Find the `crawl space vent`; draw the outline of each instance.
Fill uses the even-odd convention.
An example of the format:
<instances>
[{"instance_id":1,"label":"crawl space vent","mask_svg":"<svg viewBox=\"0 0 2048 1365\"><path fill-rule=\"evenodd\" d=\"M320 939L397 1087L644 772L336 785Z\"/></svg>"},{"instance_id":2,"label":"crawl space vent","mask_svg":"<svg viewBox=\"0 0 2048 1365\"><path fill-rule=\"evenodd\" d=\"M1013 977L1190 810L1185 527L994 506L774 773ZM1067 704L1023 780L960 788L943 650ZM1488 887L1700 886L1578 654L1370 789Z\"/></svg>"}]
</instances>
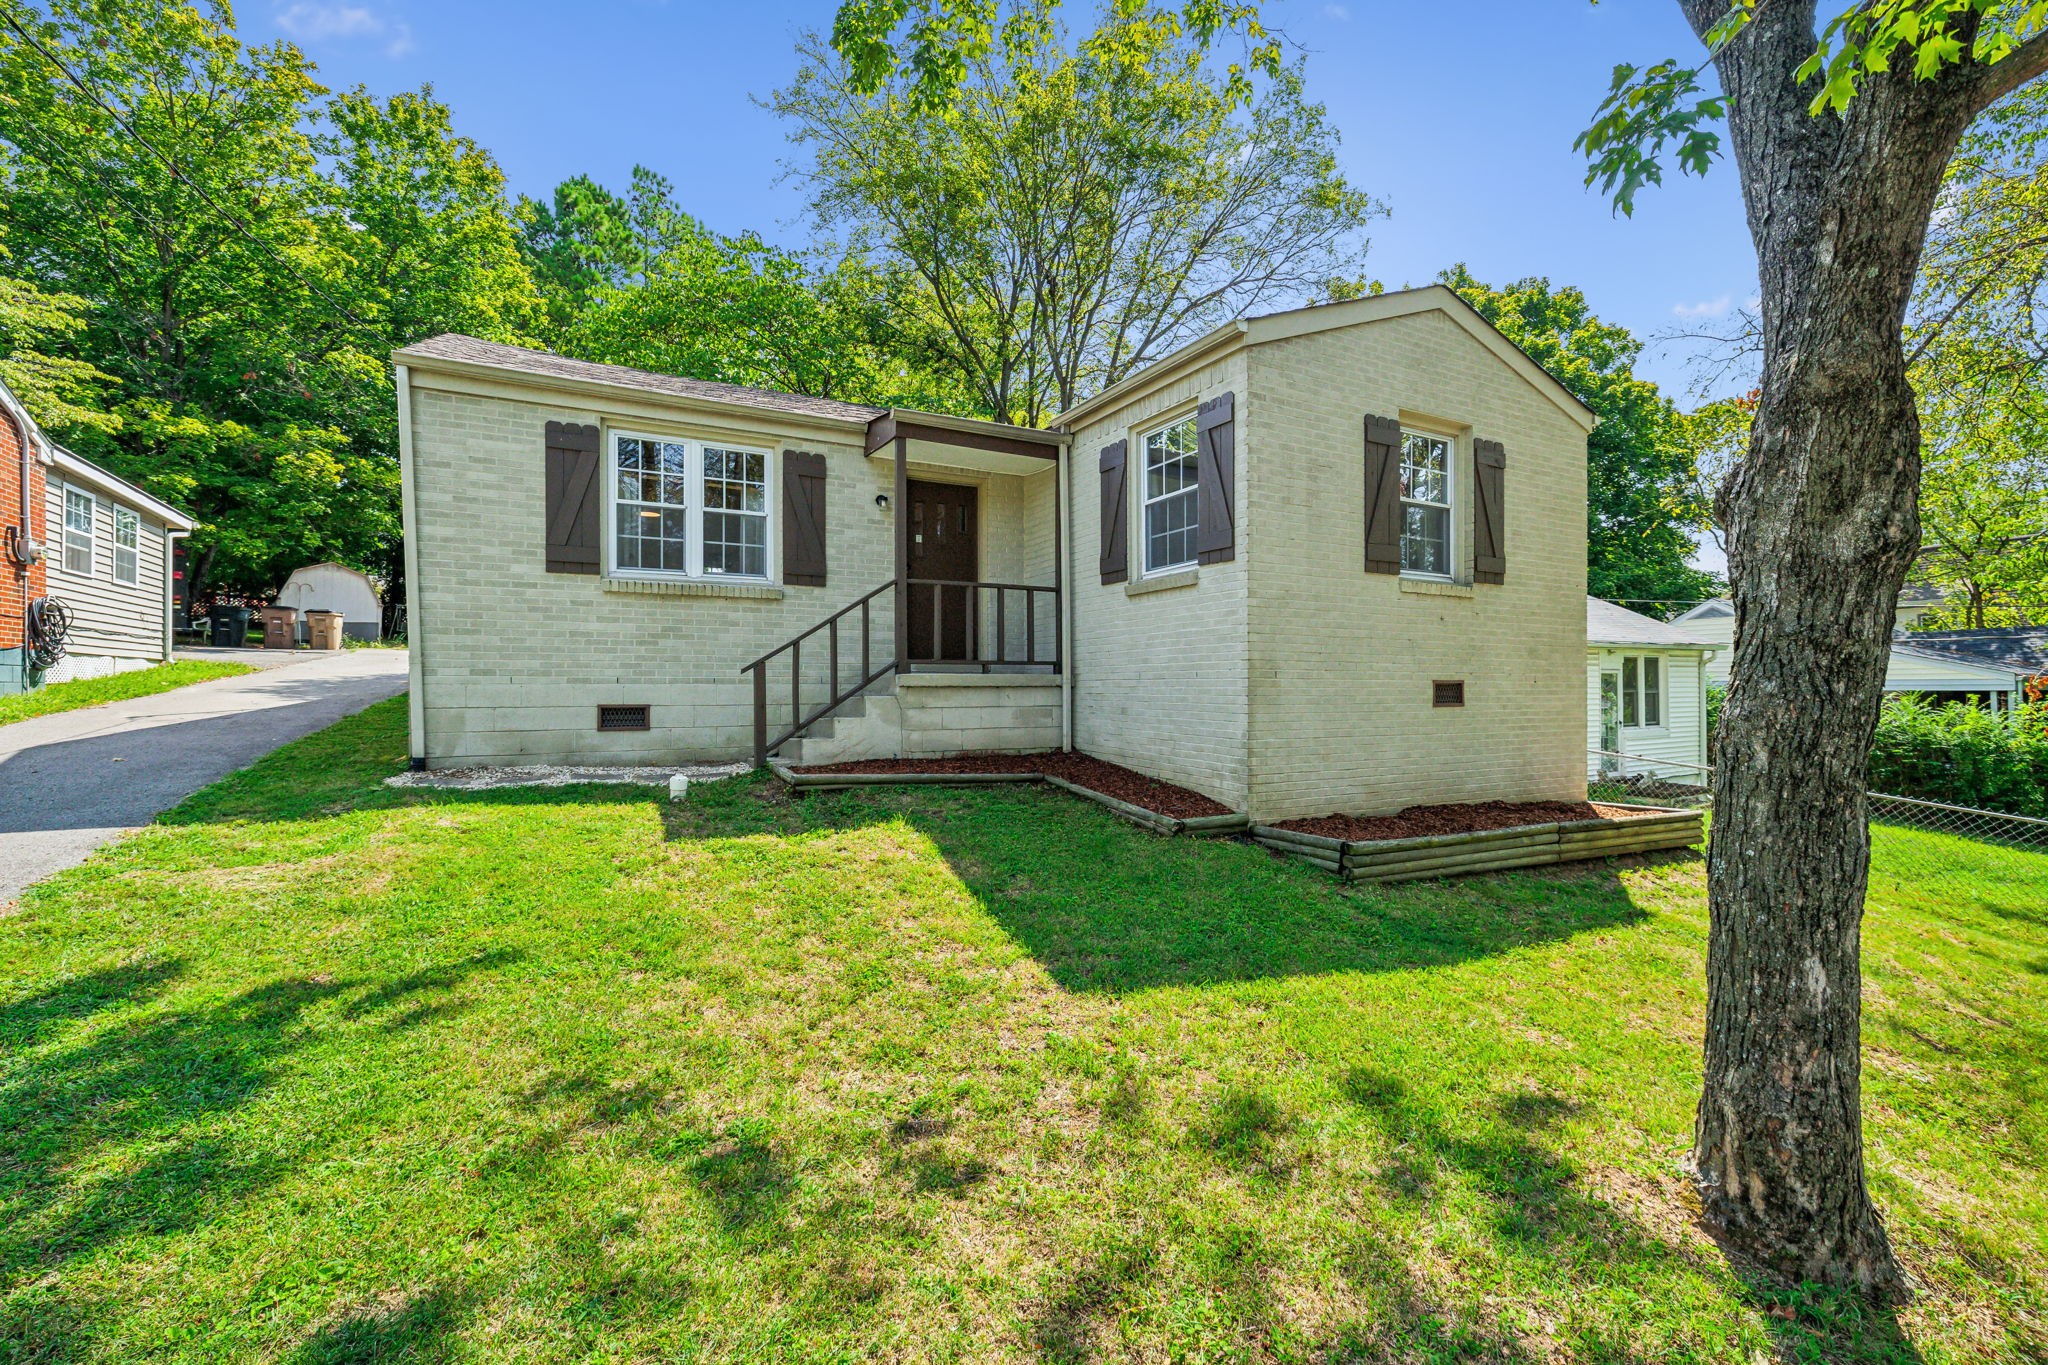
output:
<instances>
[{"instance_id":1,"label":"crawl space vent","mask_svg":"<svg viewBox=\"0 0 2048 1365\"><path fill-rule=\"evenodd\" d=\"M1465 683L1461 680L1439 680L1433 682L1433 705L1437 707L1461 707L1465 705Z\"/></svg>"},{"instance_id":2,"label":"crawl space vent","mask_svg":"<svg viewBox=\"0 0 2048 1365\"><path fill-rule=\"evenodd\" d=\"M647 704L635 705L599 705L597 727L599 731L645 731L650 729L650 709Z\"/></svg>"}]
</instances>

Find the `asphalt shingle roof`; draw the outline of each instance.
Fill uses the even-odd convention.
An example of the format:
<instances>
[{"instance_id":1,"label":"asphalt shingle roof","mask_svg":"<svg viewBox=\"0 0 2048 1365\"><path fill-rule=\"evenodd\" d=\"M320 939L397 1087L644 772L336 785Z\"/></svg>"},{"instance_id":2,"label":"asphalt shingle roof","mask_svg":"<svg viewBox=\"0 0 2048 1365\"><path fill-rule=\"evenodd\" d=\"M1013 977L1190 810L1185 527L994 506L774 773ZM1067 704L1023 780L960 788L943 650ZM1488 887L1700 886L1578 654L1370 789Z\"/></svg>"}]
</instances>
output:
<instances>
[{"instance_id":1,"label":"asphalt shingle roof","mask_svg":"<svg viewBox=\"0 0 2048 1365\"><path fill-rule=\"evenodd\" d=\"M1587 601L1587 635L1589 644L1702 649L1712 646L1666 623L1632 611L1605 600L1589 596Z\"/></svg>"},{"instance_id":2,"label":"asphalt shingle roof","mask_svg":"<svg viewBox=\"0 0 2048 1365\"><path fill-rule=\"evenodd\" d=\"M1958 662L1991 666L2017 673L2048 673L2048 625L1974 630L1906 632L1894 635L1894 647Z\"/></svg>"},{"instance_id":3,"label":"asphalt shingle roof","mask_svg":"<svg viewBox=\"0 0 2048 1365\"><path fill-rule=\"evenodd\" d=\"M866 423L883 414L884 410L835 400L661 374L620 366L580 360L549 352L491 342L455 333L440 334L399 350L398 356L449 360L537 376L582 381L824 419Z\"/></svg>"}]
</instances>

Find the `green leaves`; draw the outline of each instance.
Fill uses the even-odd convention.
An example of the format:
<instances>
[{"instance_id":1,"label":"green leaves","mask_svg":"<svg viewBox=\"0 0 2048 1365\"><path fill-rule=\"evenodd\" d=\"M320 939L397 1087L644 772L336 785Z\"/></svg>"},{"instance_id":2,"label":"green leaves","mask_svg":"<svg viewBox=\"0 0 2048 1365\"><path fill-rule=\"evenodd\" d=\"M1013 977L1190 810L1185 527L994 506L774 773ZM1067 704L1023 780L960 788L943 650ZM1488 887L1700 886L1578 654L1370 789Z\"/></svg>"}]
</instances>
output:
<instances>
[{"instance_id":1,"label":"green leaves","mask_svg":"<svg viewBox=\"0 0 2048 1365\"><path fill-rule=\"evenodd\" d=\"M900 81L904 103L915 112L942 110L954 102L974 65L990 57L999 45L1011 60L1052 36L1061 0L1024 0L1004 14L999 0L842 0L835 17L829 43L846 64L849 89L869 97ZM1236 34L1243 44L1240 59L1223 63L1222 87L1234 105L1246 104L1253 96L1252 75L1279 76L1285 64L1281 38L1263 27L1257 0L1188 0L1178 9L1153 6L1149 0L1106 0L1092 54L1132 74L1157 55L1160 44L1188 38L1199 51L1210 51L1224 34Z\"/></svg>"},{"instance_id":2,"label":"green leaves","mask_svg":"<svg viewBox=\"0 0 2048 1365\"><path fill-rule=\"evenodd\" d=\"M1934 79L1945 68L1969 60L1989 66L2007 57L2018 44L2042 32L2048 17L2048 0L1877 0L1838 13L1826 26L1812 56L1796 71L1797 81L1821 80L1810 109L1816 114L1846 110L1865 75L1891 73L1902 55L1910 57L1910 68L1916 80Z\"/></svg>"},{"instance_id":3,"label":"green leaves","mask_svg":"<svg viewBox=\"0 0 2048 1365\"><path fill-rule=\"evenodd\" d=\"M1809 110L1814 116L1847 111L1866 77L1908 68L1916 80L1931 80L1965 61L1987 66L2008 58L2019 45L2048 31L2048 0L1867 0L1841 9L1823 26L1810 56L1795 70L1794 81L1815 86ZM1599 184L1623 214L1631 214L1636 194L1646 185L1661 184L1665 157L1675 159L1682 173L1703 175L1719 150L1719 135L1710 127L1726 116L1725 98L1703 93L1699 80L1705 64L1688 67L1670 59L1647 67L1617 65L1610 88L1591 125L1573 144L1588 157L1587 185ZM1741 39L1753 20L1756 0L1737 0L1705 36L1708 61Z\"/></svg>"},{"instance_id":4,"label":"green leaves","mask_svg":"<svg viewBox=\"0 0 2048 1365\"><path fill-rule=\"evenodd\" d=\"M1593 124L1575 139L1574 148L1588 155L1587 186L1598 183L1622 214L1632 216L1636 195L1644 186L1663 183L1662 159L1668 148L1685 174L1704 175L1719 150L1720 135L1711 127L1724 117L1727 103L1721 96L1704 94L1699 79L1703 67L1684 68L1668 60L1646 69L1624 64L1615 67L1607 97L1600 106Z\"/></svg>"},{"instance_id":5,"label":"green leaves","mask_svg":"<svg viewBox=\"0 0 2048 1365\"><path fill-rule=\"evenodd\" d=\"M199 516L194 560L222 587L263 594L311 557L383 569L396 558L397 444L389 350L444 329L515 341L538 330L539 300L518 256L498 167L478 146L453 134L448 110L423 90L380 100L360 90L330 96L292 46L244 47L225 9L158 0L54 0L32 24L39 40L91 88L89 96L29 44L0 43L0 158L9 192L0 198L0 225L24 284L0 290L0 373L46 383L37 411L59 438Z\"/></svg>"},{"instance_id":6,"label":"green leaves","mask_svg":"<svg viewBox=\"0 0 2048 1365\"><path fill-rule=\"evenodd\" d=\"M1628 330L1595 317L1582 291L1533 277L1497 289L1476 279L1461 265L1438 277L1596 412L1601 419L1588 441L1588 591L1612 599L1694 601L1712 594L1719 586L1712 577L1688 566L1693 531L1707 516L1697 489L1693 429L1655 385L1634 375L1632 367L1643 346Z\"/></svg>"}]
</instances>

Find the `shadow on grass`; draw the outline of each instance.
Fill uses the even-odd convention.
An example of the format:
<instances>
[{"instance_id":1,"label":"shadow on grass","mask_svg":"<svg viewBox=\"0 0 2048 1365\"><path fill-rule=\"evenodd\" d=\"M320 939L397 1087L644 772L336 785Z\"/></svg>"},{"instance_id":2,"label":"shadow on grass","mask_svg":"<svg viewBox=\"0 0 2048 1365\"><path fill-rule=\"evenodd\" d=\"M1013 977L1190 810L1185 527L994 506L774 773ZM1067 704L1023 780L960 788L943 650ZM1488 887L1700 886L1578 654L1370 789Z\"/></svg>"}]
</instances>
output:
<instances>
[{"instance_id":1,"label":"shadow on grass","mask_svg":"<svg viewBox=\"0 0 2048 1365\"><path fill-rule=\"evenodd\" d=\"M991 916L1067 990L1112 993L1346 971L1388 972L1447 965L1647 920L1615 874L1581 874L1557 883L1518 877L1393 890L1352 888L1246 841L1166 838L1127 826L1095 806L1060 792L1032 787L876 788L792 797L778 782L745 778L694 790L685 805L656 801L669 839L715 840L772 834L801 839L899 821L927 839Z\"/></svg>"},{"instance_id":2,"label":"shadow on grass","mask_svg":"<svg viewBox=\"0 0 2048 1365\"><path fill-rule=\"evenodd\" d=\"M383 984L315 976L290 976L199 1005L141 1008L70 1040L61 1026L84 1025L96 1014L155 1003L182 974L177 962L139 962L64 980L0 1006L0 1206L10 1214L0 1225L0 1359L61 1360L88 1353L93 1329L90 1306L66 1296L61 1274L69 1263L113 1246L182 1233L228 1216L284 1175L305 1152L282 1156L250 1146L226 1119L258 1098L320 1032L305 1016L317 1005L363 991L340 1015L345 1020L396 1006L498 963L487 955ZM337 1328L336 1342L373 1342L382 1328L368 1320ZM427 1323L421 1303L403 1329L417 1336ZM383 1359L359 1352L309 1356L305 1359Z\"/></svg>"},{"instance_id":3,"label":"shadow on grass","mask_svg":"<svg viewBox=\"0 0 2048 1365\"><path fill-rule=\"evenodd\" d=\"M285 1359L286 1365L371 1365L383 1362L422 1362L447 1357L448 1339L467 1316L467 1305L460 1294L444 1288L393 1297L345 1313L316 1332Z\"/></svg>"},{"instance_id":4,"label":"shadow on grass","mask_svg":"<svg viewBox=\"0 0 2048 1365\"><path fill-rule=\"evenodd\" d=\"M1399 1076L1362 1066L1338 1076L1338 1088L1380 1130L1396 1154L1378 1175L1391 1201L1422 1205L1438 1196L1437 1184L1452 1180L1479 1196L1503 1253L1527 1259L1538 1274L1586 1274L1605 1282L1622 1276L1649 1284L1670 1270L1733 1274L1737 1295L1757 1313L1781 1359L1788 1362L1854 1361L1877 1365L1916 1365L1922 1358L1891 1310L1813 1285L1784 1286L1732 1262L1703 1235L1673 1240L1598 1196L1577 1164L1557 1152L1546 1135L1585 1112L1581 1101L1545 1089L1495 1096L1490 1112L1450 1115L1411 1095ZM1501 1326L1448 1303L1417 1274L1400 1247L1368 1225L1346 1255L1345 1273L1393 1306L1385 1321L1330 1342L1327 1359L1359 1362L1384 1359L1545 1361L1554 1359L1560 1341ZM1573 1343L1585 1358L1628 1362L1655 1358L1626 1341L1580 1335Z\"/></svg>"}]
</instances>

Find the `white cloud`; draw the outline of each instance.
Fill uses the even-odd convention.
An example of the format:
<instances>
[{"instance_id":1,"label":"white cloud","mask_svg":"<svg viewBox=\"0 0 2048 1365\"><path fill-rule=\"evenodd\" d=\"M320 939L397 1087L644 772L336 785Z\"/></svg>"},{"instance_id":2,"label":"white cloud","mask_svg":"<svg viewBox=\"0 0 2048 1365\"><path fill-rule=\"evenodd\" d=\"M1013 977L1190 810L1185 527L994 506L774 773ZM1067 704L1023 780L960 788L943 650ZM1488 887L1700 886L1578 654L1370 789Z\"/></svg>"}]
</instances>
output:
<instances>
[{"instance_id":1,"label":"white cloud","mask_svg":"<svg viewBox=\"0 0 2048 1365\"><path fill-rule=\"evenodd\" d=\"M1348 21L1350 17L1349 8L1343 3L1328 3L1323 6L1321 12L1326 18L1340 22Z\"/></svg>"},{"instance_id":2,"label":"white cloud","mask_svg":"<svg viewBox=\"0 0 2048 1365\"><path fill-rule=\"evenodd\" d=\"M386 57L396 58L406 55L413 47L411 28L406 23L389 21L365 6L332 0L298 0L276 14L276 23L288 36L303 42L330 40L366 40L379 42Z\"/></svg>"},{"instance_id":3,"label":"white cloud","mask_svg":"<svg viewBox=\"0 0 2048 1365\"><path fill-rule=\"evenodd\" d=\"M1675 316L1684 319L1695 319L1716 318L1724 316L1730 311L1733 303L1732 295L1724 294L1715 299L1691 303L1674 304L1672 311Z\"/></svg>"}]
</instances>

